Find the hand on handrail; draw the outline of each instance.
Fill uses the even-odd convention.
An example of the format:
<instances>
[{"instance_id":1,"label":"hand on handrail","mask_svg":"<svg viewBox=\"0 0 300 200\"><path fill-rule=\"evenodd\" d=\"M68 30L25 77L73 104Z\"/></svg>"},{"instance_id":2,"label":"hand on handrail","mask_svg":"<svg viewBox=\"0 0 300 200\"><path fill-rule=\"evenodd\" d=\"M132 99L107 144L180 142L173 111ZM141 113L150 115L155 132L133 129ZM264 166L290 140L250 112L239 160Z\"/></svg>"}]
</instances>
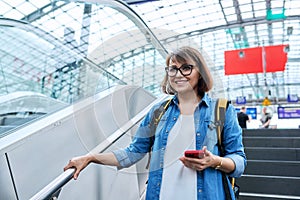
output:
<instances>
[{"instance_id":1,"label":"hand on handrail","mask_svg":"<svg viewBox=\"0 0 300 200\"><path fill-rule=\"evenodd\" d=\"M64 172L65 171L70 168L75 168L75 173L73 174L73 178L76 180L78 177L81 171L91 163L95 163L104 165L119 166L119 164L116 158L113 153L109 152L110 153L96 153L98 154L89 153L85 155L77 157L72 158L69 162L64 168Z\"/></svg>"},{"instance_id":2,"label":"hand on handrail","mask_svg":"<svg viewBox=\"0 0 300 200\"><path fill-rule=\"evenodd\" d=\"M91 155L87 154L87 155L76 157L75 157L68 161L70 162L64 167L64 171L65 171L70 168L75 168L75 173L73 174L73 178L76 180L78 177L80 173L91 161Z\"/></svg>"}]
</instances>

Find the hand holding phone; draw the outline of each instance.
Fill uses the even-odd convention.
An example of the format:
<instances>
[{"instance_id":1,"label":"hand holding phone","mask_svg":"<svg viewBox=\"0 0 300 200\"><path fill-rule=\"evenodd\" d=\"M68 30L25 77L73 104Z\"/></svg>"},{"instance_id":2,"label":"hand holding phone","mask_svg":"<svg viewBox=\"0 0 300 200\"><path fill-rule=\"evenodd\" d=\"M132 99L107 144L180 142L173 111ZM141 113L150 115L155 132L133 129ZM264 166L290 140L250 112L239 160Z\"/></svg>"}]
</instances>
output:
<instances>
[{"instance_id":1,"label":"hand holding phone","mask_svg":"<svg viewBox=\"0 0 300 200\"><path fill-rule=\"evenodd\" d=\"M204 156L204 150L186 150L184 153L185 157L198 158L203 158Z\"/></svg>"}]
</instances>

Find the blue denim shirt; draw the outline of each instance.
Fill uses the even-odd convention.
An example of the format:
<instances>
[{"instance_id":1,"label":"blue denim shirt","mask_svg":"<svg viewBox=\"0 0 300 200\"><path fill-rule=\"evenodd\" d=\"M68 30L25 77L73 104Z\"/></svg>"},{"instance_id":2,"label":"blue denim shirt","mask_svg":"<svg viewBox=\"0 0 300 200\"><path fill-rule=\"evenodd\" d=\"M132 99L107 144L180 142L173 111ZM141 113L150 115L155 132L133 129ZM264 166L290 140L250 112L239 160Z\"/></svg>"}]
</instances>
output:
<instances>
[{"instance_id":1,"label":"blue denim shirt","mask_svg":"<svg viewBox=\"0 0 300 200\"><path fill-rule=\"evenodd\" d=\"M162 178L164 162L164 155L167 144L168 134L176 122L180 114L177 96L174 96L172 102L160 121L157 127L154 140L149 138L151 136L149 125L154 110L158 108L160 104L154 106L141 123L132 142L127 148L114 151L114 153L121 166L120 168L129 167L144 157L146 153L150 150L153 144L152 154L150 164L149 177L148 181L146 199L149 200L159 200L161 181L162 183ZM224 146L225 153L225 157L230 158L235 162L235 170L228 175L232 177L240 177L244 171L246 164L246 158L242 141L242 130L239 126L235 109L230 103L226 112L224 127L224 133L222 142ZM221 155L220 154L217 144L217 134L215 129L208 128L214 120L214 109L216 101L205 94L194 112L194 121L195 125L196 149L202 149L203 146L207 146L208 150L217 155ZM221 200L225 198L221 172L213 168L208 168L201 172L197 171L197 198L203 200ZM229 183L232 199L234 199L234 195Z\"/></svg>"}]
</instances>

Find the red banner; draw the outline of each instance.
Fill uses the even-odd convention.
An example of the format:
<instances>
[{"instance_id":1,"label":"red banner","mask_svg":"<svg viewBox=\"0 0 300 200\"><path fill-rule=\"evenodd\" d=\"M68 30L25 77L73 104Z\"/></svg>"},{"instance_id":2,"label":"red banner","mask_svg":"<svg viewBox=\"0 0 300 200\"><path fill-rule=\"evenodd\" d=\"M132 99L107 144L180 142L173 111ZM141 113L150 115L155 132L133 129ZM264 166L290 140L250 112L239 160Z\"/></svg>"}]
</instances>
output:
<instances>
[{"instance_id":1,"label":"red banner","mask_svg":"<svg viewBox=\"0 0 300 200\"><path fill-rule=\"evenodd\" d=\"M271 46L250 48L244 49L225 51L224 53L225 63L224 67L225 71L225 75L243 74L256 73L264 73L263 58L263 51L264 51L266 67L266 72L284 71L287 60L287 54L285 50L287 45L278 45L276 46Z\"/></svg>"},{"instance_id":2,"label":"red banner","mask_svg":"<svg viewBox=\"0 0 300 200\"><path fill-rule=\"evenodd\" d=\"M286 50L285 50L288 45L278 45L276 46L268 46L264 47L265 52L266 66L266 72L270 72L283 71L285 70L285 66L287 61L287 54Z\"/></svg>"},{"instance_id":3,"label":"red banner","mask_svg":"<svg viewBox=\"0 0 300 200\"><path fill-rule=\"evenodd\" d=\"M224 66L225 71L225 75L241 74L254 73L258 73L263 72L262 61L262 50L259 46L255 48L251 48L236 50L229 51L225 51L225 68Z\"/></svg>"}]
</instances>

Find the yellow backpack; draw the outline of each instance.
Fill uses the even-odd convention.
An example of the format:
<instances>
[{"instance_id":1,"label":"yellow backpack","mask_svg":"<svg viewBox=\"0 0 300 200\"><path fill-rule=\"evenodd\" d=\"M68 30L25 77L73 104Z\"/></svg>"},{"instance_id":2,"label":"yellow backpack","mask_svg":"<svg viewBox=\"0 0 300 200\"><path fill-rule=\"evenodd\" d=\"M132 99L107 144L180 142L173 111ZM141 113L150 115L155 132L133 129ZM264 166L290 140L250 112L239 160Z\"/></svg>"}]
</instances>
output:
<instances>
[{"instance_id":1,"label":"yellow backpack","mask_svg":"<svg viewBox=\"0 0 300 200\"><path fill-rule=\"evenodd\" d=\"M223 130L225 119L226 110L228 106L229 101L228 103L227 99L222 98L218 98L215 107L215 123L218 140L218 146L221 153L221 156L224 156L225 153L222 144ZM227 175L226 174L222 172L222 176L224 187L226 198L226 200L230 200L231 198L230 193L228 189ZM228 177L230 181L232 189L233 189L235 196L236 199L238 199L240 190L240 188L235 182L235 178L231 177Z\"/></svg>"}]
</instances>

